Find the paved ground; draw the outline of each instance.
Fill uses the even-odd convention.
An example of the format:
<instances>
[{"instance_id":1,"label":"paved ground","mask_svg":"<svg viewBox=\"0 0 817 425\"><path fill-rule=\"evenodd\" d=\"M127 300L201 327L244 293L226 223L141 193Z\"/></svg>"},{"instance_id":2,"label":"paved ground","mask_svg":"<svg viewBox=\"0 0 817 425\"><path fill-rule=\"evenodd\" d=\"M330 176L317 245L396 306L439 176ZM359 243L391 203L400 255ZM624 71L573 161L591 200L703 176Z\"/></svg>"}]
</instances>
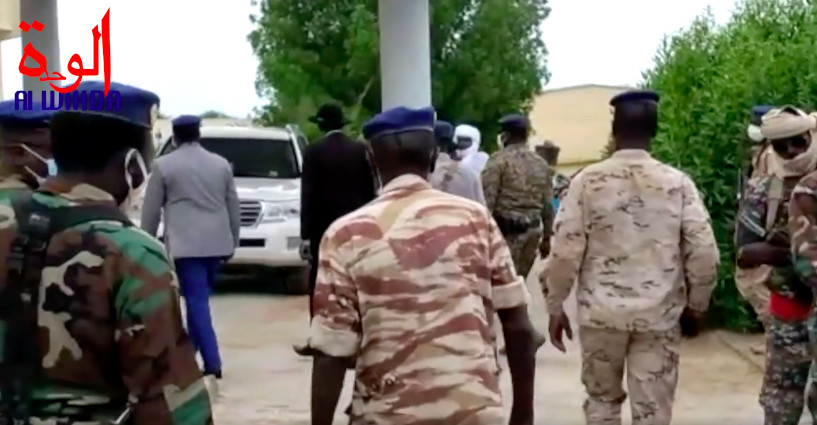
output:
<instances>
[{"instance_id":1,"label":"paved ground","mask_svg":"<svg viewBox=\"0 0 817 425\"><path fill-rule=\"evenodd\" d=\"M245 291L228 291L213 299L214 316L223 352L225 378L220 384L218 401L215 407L216 423L222 425L289 424L308 424L310 361L296 358L290 345L303 341L307 327L306 298L277 296L261 291ZM756 402L761 376L758 368L730 348L717 333L709 333L685 343L683 349L680 382L673 423L694 425L727 423L762 424L762 413ZM576 346L570 346L568 354L561 354L548 344L539 352L537 374L537 424L583 424L581 410L584 394L579 380L580 364ZM346 424L345 420L339 415L336 424ZM510 387L505 376L505 389Z\"/></svg>"}]
</instances>

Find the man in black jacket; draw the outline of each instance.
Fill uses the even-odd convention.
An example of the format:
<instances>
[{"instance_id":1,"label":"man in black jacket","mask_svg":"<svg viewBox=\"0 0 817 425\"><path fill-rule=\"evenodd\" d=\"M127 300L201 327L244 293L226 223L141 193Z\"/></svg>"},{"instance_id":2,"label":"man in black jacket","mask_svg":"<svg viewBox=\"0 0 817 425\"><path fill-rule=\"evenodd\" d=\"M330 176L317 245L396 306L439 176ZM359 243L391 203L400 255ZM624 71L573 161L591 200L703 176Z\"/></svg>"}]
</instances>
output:
<instances>
[{"instance_id":1,"label":"man in black jacket","mask_svg":"<svg viewBox=\"0 0 817 425\"><path fill-rule=\"evenodd\" d=\"M347 123L340 105L330 103L322 106L310 121L316 124L325 134L322 138L308 146L304 155L301 200L301 255L310 262L309 282L310 288L310 319L313 311L312 301L318 266L318 250L323 233L338 218L364 205L375 198L376 192L374 176L365 145L344 134L343 129ZM294 347L295 351L300 355L311 355L312 351L308 344Z\"/></svg>"}]
</instances>

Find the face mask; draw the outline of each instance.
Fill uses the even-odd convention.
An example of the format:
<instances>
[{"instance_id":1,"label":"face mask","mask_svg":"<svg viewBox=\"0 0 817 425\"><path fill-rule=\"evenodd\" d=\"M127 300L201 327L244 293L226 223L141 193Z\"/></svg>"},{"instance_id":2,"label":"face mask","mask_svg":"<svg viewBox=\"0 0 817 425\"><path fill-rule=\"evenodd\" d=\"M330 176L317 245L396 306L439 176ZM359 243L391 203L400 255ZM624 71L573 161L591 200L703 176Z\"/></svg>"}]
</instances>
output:
<instances>
[{"instance_id":1,"label":"face mask","mask_svg":"<svg viewBox=\"0 0 817 425\"><path fill-rule=\"evenodd\" d=\"M46 159L25 144L19 145L27 152L43 163L47 165L47 172L49 177L57 176L57 167L56 163L53 158ZM42 184L46 179L35 172L29 167L25 167L25 170L36 180L38 184Z\"/></svg>"},{"instance_id":2,"label":"face mask","mask_svg":"<svg viewBox=\"0 0 817 425\"><path fill-rule=\"evenodd\" d=\"M123 212L130 212L139 201L139 194L141 187L145 184L147 177L147 169L142 155L136 149L132 149L125 155L124 166L125 174L123 175L128 186L128 193L120 208ZM135 160L140 170L142 182L139 186L134 186L134 177L129 171L129 164Z\"/></svg>"}]
</instances>

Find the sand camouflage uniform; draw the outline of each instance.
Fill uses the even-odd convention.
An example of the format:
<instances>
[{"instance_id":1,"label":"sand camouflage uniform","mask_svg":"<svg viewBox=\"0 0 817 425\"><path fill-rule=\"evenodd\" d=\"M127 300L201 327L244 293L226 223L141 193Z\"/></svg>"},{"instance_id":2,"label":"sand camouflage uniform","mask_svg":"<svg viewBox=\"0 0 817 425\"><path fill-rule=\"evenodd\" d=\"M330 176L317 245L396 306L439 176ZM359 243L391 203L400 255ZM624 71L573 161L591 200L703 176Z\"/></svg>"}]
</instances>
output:
<instances>
[{"instance_id":1,"label":"sand camouflage uniform","mask_svg":"<svg viewBox=\"0 0 817 425\"><path fill-rule=\"evenodd\" d=\"M718 253L708 214L691 179L683 173L654 159L644 150L620 150L603 162L589 166L574 177L556 220L548 273L539 278L547 280L545 290L549 314L560 314L573 285L577 280L578 320L583 362L582 379L588 394L584 409L588 424L621 424L621 405L627 398L621 384L625 365L634 425L669 425L677 380L680 343L679 319L685 308L700 312L706 311L715 283Z\"/></svg>"},{"instance_id":2,"label":"sand camouflage uniform","mask_svg":"<svg viewBox=\"0 0 817 425\"><path fill-rule=\"evenodd\" d=\"M493 154L482 173L482 181L487 208L493 214L501 228L511 251L517 271L523 278L527 276L533 264L541 238L551 236L554 212L553 205L552 185L549 166L546 161L537 154L528 149L524 142L507 146L499 152ZM508 231L503 223L503 216L513 220L515 216L522 216L532 223L526 231Z\"/></svg>"},{"instance_id":3,"label":"sand camouflage uniform","mask_svg":"<svg viewBox=\"0 0 817 425\"><path fill-rule=\"evenodd\" d=\"M41 369L38 381L31 389L32 424L107 424L123 411L127 400L137 400L129 425L203 425L212 423L209 397L191 345L182 324L176 276L160 242L138 229L112 221L92 221L75 226L56 234L52 237L45 256L37 315L40 334ZM36 203L56 210L78 205L117 208L112 197L103 191L87 184L72 186L58 178L47 181L33 197ZM17 229L14 210L8 201L0 203L0 258L8 259L9 251ZM6 277L8 261L3 261L0 270L0 303L14 303ZM0 314L0 331L14 318ZM4 347L5 335L0 335L0 352L6 352Z\"/></svg>"},{"instance_id":4,"label":"sand camouflage uniform","mask_svg":"<svg viewBox=\"0 0 817 425\"><path fill-rule=\"evenodd\" d=\"M504 417L499 384L494 325L495 310L525 306L527 295L522 279L516 275L510 253L496 225L485 208L469 200L435 190L419 176L407 174L388 182L376 200L331 224L320 245L320 263L315 298L315 310L310 341L315 349L334 357L356 356L356 375L350 425L452 424L495 425L502 423Z\"/></svg>"},{"instance_id":5,"label":"sand camouflage uniform","mask_svg":"<svg viewBox=\"0 0 817 425\"><path fill-rule=\"evenodd\" d=\"M767 423L780 424L795 424L799 421L805 401L805 393L812 357L809 342L809 334L807 320L813 296L811 290L803 284L792 266L772 268L767 284L771 290L772 296L792 306L796 311L784 313L771 308L767 326L766 369L760 399L767 418ZM750 179L747 185L738 215L737 236L737 249L750 243L771 240L777 237L789 241L788 221L789 199L797 184L799 176L782 179L766 175ZM767 214L772 205L777 204L774 215ZM810 410L815 410L816 405L809 405Z\"/></svg>"}]
</instances>

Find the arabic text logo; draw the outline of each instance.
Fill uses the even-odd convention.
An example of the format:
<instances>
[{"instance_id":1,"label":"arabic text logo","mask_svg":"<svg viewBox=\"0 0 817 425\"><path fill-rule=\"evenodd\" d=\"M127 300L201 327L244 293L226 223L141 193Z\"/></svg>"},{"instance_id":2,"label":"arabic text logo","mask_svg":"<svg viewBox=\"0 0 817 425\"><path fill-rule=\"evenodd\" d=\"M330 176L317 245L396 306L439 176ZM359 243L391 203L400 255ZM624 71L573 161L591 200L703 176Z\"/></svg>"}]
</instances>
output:
<instances>
[{"instance_id":1,"label":"arabic text logo","mask_svg":"<svg viewBox=\"0 0 817 425\"><path fill-rule=\"evenodd\" d=\"M49 83L52 88L63 95L75 91L85 76L99 76L99 46L101 41L103 54L104 94L108 95L110 84L111 63L110 56L110 9L108 9L101 22L101 32L98 25L93 28L94 50L94 67L90 69L84 68L81 57L77 54L72 55L68 64L68 72L77 77L76 81L72 84L65 87ZM37 78L41 81L63 81L67 78L56 70L49 72L47 68L47 58L34 47L31 42L23 47L23 54L19 66L20 73L28 77ZM31 30L42 31L46 26L42 23L35 21L29 24L21 20L19 27L24 33ZM38 65L35 67L26 66L26 61L29 57Z\"/></svg>"},{"instance_id":2,"label":"arabic text logo","mask_svg":"<svg viewBox=\"0 0 817 425\"><path fill-rule=\"evenodd\" d=\"M97 90L89 91L82 90L69 93L42 92L41 103L43 110L108 111L121 111L121 95L119 91L113 90L108 91L106 95L102 90ZM35 95L30 91L19 91L15 93L15 110L30 110L34 109L33 104Z\"/></svg>"}]
</instances>

